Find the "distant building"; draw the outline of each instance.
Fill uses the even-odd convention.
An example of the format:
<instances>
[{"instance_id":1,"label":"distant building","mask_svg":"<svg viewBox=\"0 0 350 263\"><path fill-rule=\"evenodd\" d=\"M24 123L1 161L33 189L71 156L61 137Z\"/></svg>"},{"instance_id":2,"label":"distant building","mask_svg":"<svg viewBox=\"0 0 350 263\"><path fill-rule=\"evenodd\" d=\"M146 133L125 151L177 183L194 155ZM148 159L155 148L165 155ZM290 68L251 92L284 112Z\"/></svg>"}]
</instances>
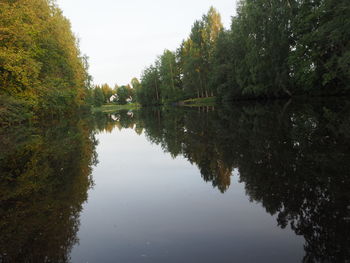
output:
<instances>
[{"instance_id":1,"label":"distant building","mask_svg":"<svg viewBox=\"0 0 350 263\"><path fill-rule=\"evenodd\" d=\"M118 98L117 94L115 94L111 96L109 100L111 102L117 101L118 99Z\"/></svg>"}]
</instances>

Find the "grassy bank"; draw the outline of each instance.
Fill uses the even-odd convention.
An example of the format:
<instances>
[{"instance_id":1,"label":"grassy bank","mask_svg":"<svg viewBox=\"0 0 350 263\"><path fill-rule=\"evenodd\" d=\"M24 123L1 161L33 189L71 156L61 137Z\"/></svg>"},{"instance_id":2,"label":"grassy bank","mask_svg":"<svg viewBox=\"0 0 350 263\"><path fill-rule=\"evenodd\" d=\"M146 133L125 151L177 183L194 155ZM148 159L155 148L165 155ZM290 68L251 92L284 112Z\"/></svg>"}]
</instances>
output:
<instances>
[{"instance_id":1,"label":"grassy bank","mask_svg":"<svg viewBox=\"0 0 350 263\"><path fill-rule=\"evenodd\" d=\"M98 112L111 113L115 112L119 110L131 110L136 109L140 107L140 105L136 103L132 103L132 104L121 105L113 104L107 104L103 105L100 107L94 107L92 111L94 112Z\"/></svg>"},{"instance_id":2,"label":"grassy bank","mask_svg":"<svg viewBox=\"0 0 350 263\"><path fill-rule=\"evenodd\" d=\"M198 98L188 99L180 102L179 104L183 106L189 106L193 107L202 106L215 106L216 104L216 97L210 97L206 98Z\"/></svg>"}]
</instances>

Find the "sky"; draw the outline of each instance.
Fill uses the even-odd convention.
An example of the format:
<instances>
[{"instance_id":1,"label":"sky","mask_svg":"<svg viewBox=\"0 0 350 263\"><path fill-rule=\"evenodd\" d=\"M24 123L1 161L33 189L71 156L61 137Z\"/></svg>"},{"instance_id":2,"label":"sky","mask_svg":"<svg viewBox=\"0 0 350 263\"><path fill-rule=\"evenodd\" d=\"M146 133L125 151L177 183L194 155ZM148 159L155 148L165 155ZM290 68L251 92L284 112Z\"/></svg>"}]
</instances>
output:
<instances>
[{"instance_id":1,"label":"sky","mask_svg":"<svg viewBox=\"0 0 350 263\"><path fill-rule=\"evenodd\" d=\"M134 76L139 78L143 70L155 61L158 55L162 54L165 49L176 50L184 39L188 37L193 23L209 10L212 5L220 12L225 29L230 27L231 16L235 15L236 0L179 0L173 1L162 0L57 0L58 6L62 9L64 14L71 22L73 31L79 39L81 52L89 57L90 71L95 84L107 83L111 86L128 84Z\"/></svg>"}]
</instances>

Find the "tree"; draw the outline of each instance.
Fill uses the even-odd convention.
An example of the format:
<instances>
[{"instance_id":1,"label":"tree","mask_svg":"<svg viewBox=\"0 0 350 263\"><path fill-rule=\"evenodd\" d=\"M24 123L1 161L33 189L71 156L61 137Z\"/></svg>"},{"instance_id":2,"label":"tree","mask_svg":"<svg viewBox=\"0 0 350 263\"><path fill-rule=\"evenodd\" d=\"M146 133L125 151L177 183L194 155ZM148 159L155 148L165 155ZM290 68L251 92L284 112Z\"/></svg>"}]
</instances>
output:
<instances>
[{"instance_id":1,"label":"tree","mask_svg":"<svg viewBox=\"0 0 350 263\"><path fill-rule=\"evenodd\" d=\"M95 86L94 91L93 89L94 105L98 107L102 106L105 103L106 99L102 90L100 86Z\"/></svg>"},{"instance_id":2,"label":"tree","mask_svg":"<svg viewBox=\"0 0 350 263\"><path fill-rule=\"evenodd\" d=\"M114 93L111 87L107 84L103 84L101 87L102 91L104 95L105 101L103 102L108 103L110 102L111 95L112 96Z\"/></svg>"},{"instance_id":3,"label":"tree","mask_svg":"<svg viewBox=\"0 0 350 263\"><path fill-rule=\"evenodd\" d=\"M186 41L185 40L180 48L180 58L179 58L182 69L183 77L183 83L186 94L190 97L208 97L214 95L215 90L208 85L211 72L213 68L213 57L218 37L223 28L220 15L212 6L207 14L202 17L202 20L196 21L192 27L190 36Z\"/></svg>"},{"instance_id":4,"label":"tree","mask_svg":"<svg viewBox=\"0 0 350 263\"><path fill-rule=\"evenodd\" d=\"M128 86L120 86L117 91L118 100L117 98L118 105L119 104L123 105L127 104L127 101L130 97L130 86L126 85Z\"/></svg>"},{"instance_id":5,"label":"tree","mask_svg":"<svg viewBox=\"0 0 350 263\"><path fill-rule=\"evenodd\" d=\"M216 43L219 35L223 28L220 15L212 6L207 14L203 16L201 20L195 22L192 28L191 33L189 38L183 42L179 49L175 53L167 50L158 58L154 64L144 70L141 79L141 88L136 91L137 97L141 104L145 105L150 104L156 104L174 102L187 98L196 97L207 97L212 96L216 93L216 89L209 84L210 74L213 69L213 65Z\"/></svg>"},{"instance_id":6,"label":"tree","mask_svg":"<svg viewBox=\"0 0 350 263\"><path fill-rule=\"evenodd\" d=\"M177 101L183 97L181 85L180 72L177 63L176 58L176 54L166 49L163 54L159 59L159 68L160 84L160 88L162 96L162 101L165 102L173 101Z\"/></svg>"},{"instance_id":7,"label":"tree","mask_svg":"<svg viewBox=\"0 0 350 263\"><path fill-rule=\"evenodd\" d=\"M131 80L131 84L133 91L133 102L137 102L139 101L138 94L140 94L142 86L141 85L140 81L135 77Z\"/></svg>"},{"instance_id":8,"label":"tree","mask_svg":"<svg viewBox=\"0 0 350 263\"><path fill-rule=\"evenodd\" d=\"M37 115L68 113L85 104L85 100L88 94L89 76L87 62L87 58L80 54L78 43L71 30L70 22L62 15L62 11L56 6L55 1L37 0L19 0L15 1L5 0L0 2L0 22L1 26L0 33L0 95L7 95L19 100L24 100L28 102Z\"/></svg>"},{"instance_id":9,"label":"tree","mask_svg":"<svg viewBox=\"0 0 350 263\"><path fill-rule=\"evenodd\" d=\"M159 63L158 61L153 65L152 65L144 70L141 77L141 86L142 88L138 90L137 95L137 97L142 105L154 105L161 104L161 95L160 84L159 67Z\"/></svg>"},{"instance_id":10,"label":"tree","mask_svg":"<svg viewBox=\"0 0 350 263\"><path fill-rule=\"evenodd\" d=\"M348 92L349 88L350 74L350 33L348 29L350 25L350 7L348 1L344 0L335 1L331 0L319 0L317 1L303 0L301 1L296 1L297 10L292 25L295 42L289 58L292 70L292 73L296 83L302 92L322 94L334 94Z\"/></svg>"}]
</instances>

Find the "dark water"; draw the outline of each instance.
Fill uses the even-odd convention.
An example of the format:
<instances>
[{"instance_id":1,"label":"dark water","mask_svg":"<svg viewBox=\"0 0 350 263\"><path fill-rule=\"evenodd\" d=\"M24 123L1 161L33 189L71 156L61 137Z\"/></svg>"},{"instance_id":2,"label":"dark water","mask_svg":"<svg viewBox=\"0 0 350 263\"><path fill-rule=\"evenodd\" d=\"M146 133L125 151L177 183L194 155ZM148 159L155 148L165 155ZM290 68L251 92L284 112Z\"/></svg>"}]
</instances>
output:
<instances>
[{"instance_id":1,"label":"dark water","mask_svg":"<svg viewBox=\"0 0 350 263\"><path fill-rule=\"evenodd\" d=\"M100 115L93 118L78 118L30 127L20 127L0 130L0 262L350 262L350 103L343 99L323 99L313 103L280 101L268 104L237 104L232 107L173 108L141 110L132 112L122 111L108 115Z\"/></svg>"}]
</instances>

